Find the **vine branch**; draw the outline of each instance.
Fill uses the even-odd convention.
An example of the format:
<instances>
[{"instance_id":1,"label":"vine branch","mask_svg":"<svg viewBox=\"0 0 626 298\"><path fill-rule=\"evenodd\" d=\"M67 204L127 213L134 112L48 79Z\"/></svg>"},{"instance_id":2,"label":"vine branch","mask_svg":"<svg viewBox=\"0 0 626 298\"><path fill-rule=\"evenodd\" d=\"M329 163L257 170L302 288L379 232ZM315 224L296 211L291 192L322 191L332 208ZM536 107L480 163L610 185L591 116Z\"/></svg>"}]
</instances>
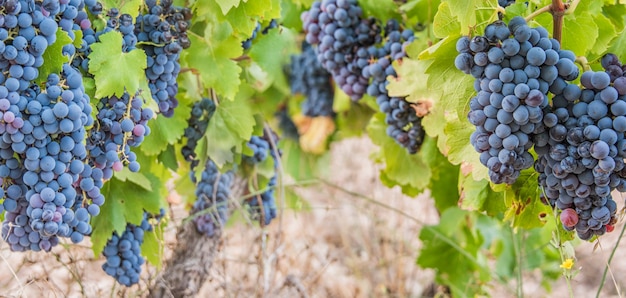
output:
<instances>
[{"instance_id":1,"label":"vine branch","mask_svg":"<svg viewBox=\"0 0 626 298\"><path fill-rule=\"evenodd\" d=\"M561 43L563 20L566 8L562 0L553 0L551 7L551 12L553 16L553 38Z\"/></svg>"}]
</instances>

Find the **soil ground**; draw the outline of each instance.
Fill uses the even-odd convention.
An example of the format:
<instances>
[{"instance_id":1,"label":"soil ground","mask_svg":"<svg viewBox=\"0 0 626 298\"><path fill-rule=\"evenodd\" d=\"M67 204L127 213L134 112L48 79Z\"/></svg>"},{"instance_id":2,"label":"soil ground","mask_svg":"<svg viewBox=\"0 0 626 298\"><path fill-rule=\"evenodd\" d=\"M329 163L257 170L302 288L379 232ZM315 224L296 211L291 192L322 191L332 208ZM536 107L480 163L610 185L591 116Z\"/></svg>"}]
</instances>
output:
<instances>
[{"instance_id":1,"label":"soil ground","mask_svg":"<svg viewBox=\"0 0 626 298\"><path fill-rule=\"evenodd\" d=\"M417 238L422 225L396 211L401 210L420 220L424 225L438 222L438 215L427 193L414 198L403 196L398 188L388 189L378 181L379 166L372 163L368 157L375 148L368 139L351 139L333 144L330 176L325 178L341 188L324 184L298 188L298 192L310 207L307 211L285 210L281 218L263 230L244 221L240 221L226 229L221 250L211 270L210 277L198 297L427 297L442 289L432 286L434 271L419 268L415 263L420 243ZM94 258L89 240L79 245L59 245L50 253L12 253L4 242L0 242L0 297L141 297L146 295L148 286L154 278L157 269L144 267L143 281L137 286L127 289L122 288L100 270L104 258ZM602 238L601 247L594 250L594 243L583 243L577 247L576 265L581 271L573 280L572 289L575 297L594 297L607 259L619 235L618 231ZM528 297L569 297L568 288L563 278L556 282L550 293L540 286L540 275L536 272L530 272L524 276L523 293ZM621 297L617 289L624 289L626 249L618 249L611 267L614 278L608 277L601 297ZM508 286L494 285L489 297L515 297ZM166 231L166 258L175 241L175 224ZM186 214L178 204L173 209L173 223L179 223ZM623 195L614 194L618 201L623 202Z\"/></svg>"}]
</instances>

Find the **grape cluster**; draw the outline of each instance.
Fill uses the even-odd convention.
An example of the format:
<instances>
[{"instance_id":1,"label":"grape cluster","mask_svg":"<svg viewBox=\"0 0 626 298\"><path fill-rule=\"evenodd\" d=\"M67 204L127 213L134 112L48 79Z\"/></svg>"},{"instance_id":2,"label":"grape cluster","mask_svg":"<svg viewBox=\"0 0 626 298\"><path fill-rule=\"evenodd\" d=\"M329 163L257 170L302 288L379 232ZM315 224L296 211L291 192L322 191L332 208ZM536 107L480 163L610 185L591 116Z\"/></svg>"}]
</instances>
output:
<instances>
[{"instance_id":1,"label":"grape cluster","mask_svg":"<svg viewBox=\"0 0 626 298\"><path fill-rule=\"evenodd\" d=\"M275 197L275 189L277 182L276 170L278 165L277 157L274 151L269 138L277 145L278 139L273 132L270 136L266 133L263 137L253 136L247 144L247 145L253 152L252 156L243 155L243 161L252 166L264 162L267 158L269 153L273 160L275 173L270 179L267 186L269 188L259 196L255 196L245 201L249 207L252 219L261 221L264 225L268 225L277 215L277 209Z\"/></svg>"},{"instance_id":2,"label":"grape cluster","mask_svg":"<svg viewBox=\"0 0 626 298\"><path fill-rule=\"evenodd\" d=\"M286 106L275 113L275 115L278 119L278 125L282 133L282 137L291 139L295 140L299 140L300 137L298 129L296 125L289 115L288 110L287 112Z\"/></svg>"},{"instance_id":3,"label":"grape cluster","mask_svg":"<svg viewBox=\"0 0 626 298\"><path fill-rule=\"evenodd\" d=\"M77 243L91 233L90 217L99 214L104 198L98 190L92 191L93 185L86 185L82 178L83 170L87 161L87 152L84 142L86 134L85 127L93 124L88 96L84 92L81 73L66 63L60 76L54 73L49 76L44 90L34 84L20 94L15 90L9 91L6 85L0 86L0 110L3 116L0 126L3 133L0 139L0 177L5 182L4 186L7 196L3 202L4 208L7 212L3 226L2 232L14 251L35 250L49 251L51 247L57 244L59 237L66 237ZM82 191L92 193L91 200L76 205Z\"/></svg>"},{"instance_id":4,"label":"grape cluster","mask_svg":"<svg viewBox=\"0 0 626 298\"><path fill-rule=\"evenodd\" d=\"M554 90L553 110L545 115L545 124L550 130L549 135L544 135L542 139L547 140L547 144L535 147L539 158L534 168L540 173L539 182L544 188L544 196L550 205L562 210L561 221L567 230L576 230L580 239L587 240L611 231L616 221L615 217L617 206L611 195L612 190L626 191L626 170L624 166L626 155L626 79L621 63L614 54L608 54L601 60L605 71L583 73L581 77L582 91L578 86L563 84Z\"/></svg>"},{"instance_id":5,"label":"grape cluster","mask_svg":"<svg viewBox=\"0 0 626 298\"><path fill-rule=\"evenodd\" d=\"M141 254L140 250L144 240L145 232L153 232L153 225L156 225L164 215L164 210L162 209L160 215L153 215L144 211L143 219L140 225L135 225L128 223L121 237L117 232L113 232L112 236L107 242L103 250L106 262L101 266L105 273L115 278L121 285L129 286L138 283L141 271L141 266L145 261Z\"/></svg>"},{"instance_id":6,"label":"grape cluster","mask_svg":"<svg viewBox=\"0 0 626 298\"><path fill-rule=\"evenodd\" d=\"M369 80L362 75L362 69L369 64L366 49L380 41L380 28L373 19L364 19L362 10L355 0L325 0L314 2L310 10L302 13L303 26L306 33L306 42L317 46L318 59L324 68L331 73L336 84L349 96L354 100L360 99L366 91Z\"/></svg>"},{"instance_id":7,"label":"grape cluster","mask_svg":"<svg viewBox=\"0 0 626 298\"><path fill-rule=\"evenodd\" d=\"M129 149L132 147L140 146L145 136L149 135L151 129L147 126L147 122L153 117L153 111L147 108L142 108L143 102L139 96L131 96L126 92L120 97L114 96L101 98L97 106L98 111L96 115L97 121L96 127L89 131L87 146L92 167L101 168L104 173L103 179L108 179L112 177L113 171L120 171L124 165L128 165L129 170L133 172L137 172L141 166L136 160L136 154Z\"/></svg>"},{"instance_id":8,"label":"grape cluster","mask_svg":"<svg viewBox=\"0 0 626 298\"><path fill-rule=\"evenodd\" d=\"M55 18L60 13L58 1L47 1L39 2L23 0L5 0L0 3L0 9L4 12L0 16L0 84L4 85L15 91L24 91L30 87L31 83L39 74L38 69L44 63L43 54L49 46L56 42L56 30L60 27ZM57 17L66 20L64 12Z\"/></svg>"},{"instance_id":9,"label":"grape cluster","mask_svg":"<svg viewBox=\"0 0 626 298\"><path fill-rule=\"evenodd\" d=\"M97 185L101 184L103 180L111 179L114 171L120 171L125 164L133 172L139 171L140 165L136 160L136 154L129 149L138 146L142 143L145 136L149 135L150 129L146 124L154 115L152 110L148 108L143 108L143 100L137 95L133 95L126 93L120 96L102 97L97 104L96 122L94 126L89 132L87 138L87 148L90 160L89 164L92 169L91 173L87 170L86 177L94 180ZM122 51L127 52L135 49L139 40L135 32L135 27L132 16L125 14L119 15L119 10L114 8L107 12L107 26L102 30L95 33L94 40L98 39L101 35L111 31L118 31L123 34ZM91 175L96 167L103 172L101 177L98 170L95 178ZM88 47L87 41L83 37L83 47Z\"/></svg>"},{"instance_id":10,"label":"grape cluster","mask_svg":"<svg viewBox=\"0 0 626 298\"><path fill-rule=\"evenodd\" d=\"M146 2L148 13L138 16L135 27L135 32L139 41L148 43L142 46L147 56L147 64L146 75L149 81L149 85L153 98L157 103L161 114L170 118L178 104L176 97L178 90L177 78L180 71L179 57L182 50L190 47L190 41L187 35L187 29L191 26L190 22L192 14L190 8L179 8L172 5L173 1L169 0L151 0Z\"/></svg>"},{"instance_id":11,"label":"grape cluster","mask_svg":"<svg viewBox=\"0 0 626 298\"><path fill-rule=\"evenodd\" d=\"M393 61L400 60L406 57L405 47L414 40L414 34L412 30L408 29L401 30L399 23L395 20L391 20L386 24L385 31L385 37L383 47L378 47L372 46L367 49L360 49L358 55L361 56L370 57L371 63L363 68L362 72L365 77L372 80L366 90L369 96L375 97L380 110L386 115L385 121L388 126L387 130L387 134L395 140L399 144L407 149L409 153L414 154L418 151L423 141L425 133L421 124L421 119L409 102L407 102L405 97L390 97L386 88L388 84L387 80L387 76L391 76L396 77L397 75L392 65Z\"/></svg>"},{"instance_id":12,"label":"grape cluster","mask_svg":"<svg viewBox=\"0 0 626 298\"><path fill-rule=\"evenodd\" d=\"M186 144L182 147L181 152L184 158L191 163L191 168L194 169L198 162L196 158L195 150L197 143L204 135L208 126L209 121L216 109L215 103L210 99L204 98L199 102L197 102L193 105L187 127L185 129L184 134L187 139Z\"/></svg>"},{"instance_id":13,"label":"grape cluster","mask_svg":"<svg viewBox=\"0 0 626 298\"><path fill-rule=\"evenodd\" d=\"M268 25L268 26L261 30L261 23L257 22L256 26L253 31L250 37L244 41L242 43L242 48L245 50L251 49L252 43L256 38L260 30L262 34L267 34L271 29L276 28L278 27L278 23L276 19L272 19Z\"/></svg>"},{"instance_id":14,"label":"grape cluster","mask_svg":"<svg viewBox=\"0 0 626 298\"><path fill-rule=\"evenodd\" d=\"M548 134L554 134L555 129L546 130L544 114L545 109L549 110L547 92L557 88L552 85L564 86L566 82L577 78L579 71L574 63L575 57L571 51L561 50L559 42L548 37L548 31L543 27L529 28L522 17L514 17L508 25L501 21L497 21L486 27L484 36L477 36L473 38L463 37L459 39L456 46L459 53L455 60L455 67L475 77L475 88L479 93L471 99L468 119L476 128L470 139L476 151L480 153L480 162L488 167L490 180L497 184L504 183L513 184L522 170L533 166L534 158L528 151L534 145L545 146L543 137ZM573 88L569 87L563 96L569 98L576 95L569 92Z\"/></svg>"},{"instance_id":15,"label":"grape cluster","mask_svg":"<svg viewBox=\"0 0 626 298\"><path fill-rule=\"evenodd\" d=\"M303 114L310 117L325 116L331 116L334 114L333 109L333 103L334 95L331 76L322 66L319 62L314 49L310 44L303 42L301 54L291 56L289 79L292 94L302 94L306 97L302 105L302 110Z\"/></svg>"},{"instance_id":16,"label":"grape cluster","mask_svg":"<svg viewBox=\"0 0 626 298\"><path fill-rule=\"evenodd\" d=\"M217 231L223 226L228 218L228 201L231 187L234 181L234 171L229 171L222 174L219 170L214 162L208 159L201 174L201 179L197 184L195 192L197 198L190 213L193 218L196 228L199 232L209 237L214 236Z\"/></svg>"}]
</instances>

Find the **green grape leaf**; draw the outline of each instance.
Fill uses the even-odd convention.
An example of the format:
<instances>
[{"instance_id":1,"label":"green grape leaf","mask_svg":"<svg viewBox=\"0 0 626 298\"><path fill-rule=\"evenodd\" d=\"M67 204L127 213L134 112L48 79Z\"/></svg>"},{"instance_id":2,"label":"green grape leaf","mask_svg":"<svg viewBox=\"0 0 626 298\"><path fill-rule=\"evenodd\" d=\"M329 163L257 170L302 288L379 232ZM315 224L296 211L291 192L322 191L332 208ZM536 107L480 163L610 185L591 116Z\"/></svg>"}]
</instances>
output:
<instances>
[{"instance_id":1,"label":"green grape leaf","mask_svg":"<svg viewBox=\"0 0 626 298\"><path fill-rule=\"evenodd\" d=\"M114 177L118 179L122 182L126 182L127 181L136 185L148 191L152 191L150 180L141 172L131 172L128 167L124 167L121 171L114 172Z\"/></svg>"},{"instance_id":2,"label":"green grape leaf","mask_svg":"<svg viewBox=\"0 0 626 298\"><path fill-rule=\"evenodd\" d=\"M216 0L216 2L220 7L223 15L225 15L229 12L231 8L239 6L241 0Z\"/></svg>"},{"instance_id":3,"label":"green grape leaf","mask_svg":"<svg viewBox=\"0 0 626 298\"><path fill-rule=\"evenodd\" d=\"M589 50L593 48L599 35L599 28L594 19L594 15L601 12L601 8L596 1L581 1L577 7L575 13L565 15L563 22L564 22L562 33L561 48L571 50L578 56L585 56ZM552 32L552 16L549 14L543 14L534 19L535 22ZM582 36L586 38L579 38Z\"/></svg>"},{"instance_id":4,"label":"green grape leaf","mask_svg":"<svg viewBox=\"0 0 626 298\"><path fill-rule=\"evenodd\" d=\"M170 144L167 148L160 153L159 154L157 158L165 167L173 171L177 170L179 165L178 165L176 157L176 150L174 146Z\"/></svg>"},{"instance_id":5,"label":"green grape leaf","mask_svg":"<svg viewBox=\"0 0 626 298\"><path fill-rule=\"evenodd\" d=\"M626 5L622 4L618 4L608 5L605 4L603 7L602 15L607 17L614 24L615 28L624 28L626 19L624 17L626 14Z\"/></svg>"},{"instance_id":6,"label":"green grape leaf","mask_svg":"<svg viewBox=\"0 0 626 298\"><path fill-rule=\"evenodd\" d=\"M64 46L72 43L72 40L68 34L68 33L60 29L58 29L56 33L56 42L46 48L46 49L42 56L44 62L39 69L39 75L35 82L45 82L49 74L56 73L60 73L62 70L63 64L69 62L69 57L62 54L62 50Z\"/></svg>"},{"instance_id":7,"label":"green grape leaf","mask_svg":"<svg viewBox=\"0 0 626 298\"><path fill-rule=\"evenodd\" d=\"M310 203L301 197L297 192L290 188L285 187L285 192L284 196L286 209L291 210L298 212L305 211L311 211L312 209Z\"/></svg>"},{"instance_id":8,"label":"green grape leaf","mask_svg":"<svg viewBox=\"0 0 626 298\"><path fill-rule=\"evenodd\" d=\"M448 136L446 146L447 144L447 156L451 163L457 165L461 165L462 169L465 173L471 172L475 179L488 179L488 169L480 163L479 155L475 150L469 140L471 135L476 129L466 121L455 120L447 123L444 130L446 135Z\"/></svg>"},{"instance_id":9,"label":"green grape leaf","mask_svg":"<svg viewBox=\"0 0 626 298\"><path fill-rule=\"evenodd\" d=\"M622 50L626 48L626 30L622 30L611 42L607 52L613 53L619 57L620 61L626 61L626 51Z\"/></svg>"},{"instance_id":10,"label":"green grape leaf","mask_svg":"<svg viewBox=\"0 0 626 298\"><path fill-rule=\"evenodd\" d=\"M150 191L133 183L125 183L114 177L105 183L101 191L106 199L105 203L101 206L101 210L100 214L92 219L93 232L91 238L93 244L92 248L95 256L98 257L101 253L108 239L110 238L114 231L121 235L126 228L127 223L139 225L143 218L144 210L153 213L158 214L160 210L161 191L162 185L161 181L150 173L145 173L146 176L150 182L152 190Z\"/></svg>"},{"instance_id":11,"label":"green grape leaf","mask_svg":"<svg viewBox=\"0 0 626 298\"><path fill-rule=\"evenodd\" d=\"M361 0L358 4L360 5L367 16L372 16L380 20L396 19L400 19L400 14L398 13L398 9L397 5L394 0Z\"/></svg>"},{"instance_id":12,"label":"green grape leaf","mask_svg":"<svg viewBox=\"0 0 626 298\"><path fill-rule=\"evenodd\" d=\"M430 101L431 93L432 93L427 87L428 76L426 73L427 63L407 58L399 62L394 62L393 66L397 74L396 78L389 76L388 81L387 89L390 97L406 97L407 102L415 103L427 100Z\"/></svg>"},{"instance_id":13,"label":"green grape leaf","mask_svg":"<svg viewBox=\"0 0 626 298\"><path fill-rule=\"evenodd\" d=\"M449 2L442 2L439 6L438 10L434 18L433 25L433 32L436 37L440 38L444 38L450 35L454 35L458 34L461 30L460 24L457 16L453 15L451 11ZM472 15L471 13L467 14L465 15Z\"/></svg>"},{"instance_id":14,"label":"green grape leaf","mask_svg":"<svg viewBox=\"0 0 626 298\"><path fill-rule=\"evenodd\" d=\"M430 194L434 200L435 206L440 213L447 209L447 208L457 206L459 199L458 181L459 179L459 166L452 165L445 156L442 155L438 148L436 139L426 138L420 150L423 157L431 172L431 180L429 184Z\"/></svg>"},{"instance_id":15,"label":"green grape leaf","mask_svg":"<svg viewBox=\"0 0 626 298\"><path fill-rule=\"evenodd\" d=\"M394 181L398 185L406 185L417 190L422 191L428 186L431 177L431 173L427 165L423 160L421 153L415 154L409 154L405 148L396 143L394 139L388 136L386 132L387 126L384 120L385 116L381 113L377 113L372 119L367 128L368 134L373 142L380 147L380 151L374 155L377 162L385 162L385 167L383 170L388 181Z\"/></svg>"},{"instance_id":16,"label":"green grape leaf","mask_svg":"<svg viewBox=\"0 0 626 298\"><path fill-rule=\"evenodd\" d=\"M174 187L175 191L182 197L185 198L186 205L192 205L196 198L195 192L196 186L191 180L189 175L190 173L189 167L186 165L180 167L177 173L179 177L175 180Z\"/></svg>"},{"instance_id":17,"label":"green grape leaf","mask_svg":"<svg viewBox=\"0 0 626 298\"><path fill-rule=\"evenodd\" d=\"M495 192L490 186L489 182L486 180L476 180L471 175L461 178L461 188L462 192L461 197L461 205L464 209L481 211L485 211L490 215L496 215L502 212L506 211L504 192Z\"/></svg>"},{"instance_id":18,"label":"green grape leaf","mask_svg":"<svg viewBox=\"0 0 626 298\"><path fill-rule=\"evenodd\" d=\"M465 119L469 110L469 102L471 98L475 93L473 86L474 82L474 78L470 75L463 73L454 66L454 61L457 55L456 47L456 43L460 36L451 36L444 39L434 46L426 50L420 54L419 59L425 59L432 60L425 70L428 75L428 90L437 90L442 92L440 98L434 98L434 105L442 105L447 114L456 114L459 119Z\"/></svg>"},{"instance_id":19,"label":"green grape leaf","mask_svg":"<svg viewBox=\"0 0 626 298\"><path fill-rule=\"evenodd\" d=\"M144 234L144 241L141 247L141 253L146 259L150 263L155 266L159 271L161 268L163 257L163 248L165 245L165 241L163 237L164 227L163 218L159 224L153 227L153 231L146 231Z\"/></svg>"},{"instance_id":20,"label":"green grape leaf","mask_svg":"<svg viewBox=\"0 0 626 298\"><path fill-rule=\"evenodd\" d=\"M461 164L465 172L472 172L476 179L487 178L487 169L480 163L478 154L470 143L469 138L475 129L466 121L466 116L469 109L469 103L474 91L473 86L474 78L458 70L454 65L454 60L457 54L456 49L456 42L460 36L449 36L420 54L419 59L427 63L428 85L428 90L437 90L441 93L435 94L431 97L433 107L429 114L425 116L423 122L429 135L439 137L439 147L441 152L448 157L451 163L457 165Z\"/></svg>"},{"instance_id":21,"label":"green grape leaf","mask_svg":"<svg viewBox=\"0 0 626 298\"><path fill-rule=\"evenodd\" d=\"M210 156L215 163L220 168L227 163L234 162L234 157L235 153L231 150L234 148L236 152L241 152L244 142L250 139L256 123L255 119L249 106L244 98L237 97L234 101L223 101L217 106L217 110L209 122L206 132L202 139L206 146L206 152L205 156ZM198 153L198 157L201 158L202 165L202 154ZM197 148L196 152L199 152Z\"/></svg>"},{"instance_id":22,"label":"green grape leaf","mask_svg":"<svg viewBox=\"0 0 626 298\"><path fill-rule=\"evenodd\" d=\"M498 4L496 0L448 0L450 13L452 17L457 19L460 24L461 34L466 35L470 34L470 29L478 24L485 24L497 18Z\"/></svg>"},{"instance_id":23,"label":"green grape leaf","mask_svg":"<svg viewBox=\"0 0 626 298\"><path fill-rule=\"evenodd\" d=\"M260 66L262 70L268 74L269 83L275 82L282 87L283 91L287 93L289 92L289 88L288 83L283 72L282 66L289 62L290 55L294 52L295 46L293 42L294 41L294 37L289 30L271 30L266 34L260 36L254 45L250 50L249 57Z\"/></svg>"},{"instance_id":24,"label":"green grape leaf","mask_svg":"<svg viewBox=\"0 0 626 298\"><path fill-rule=\"evenodd\" d=\"M374 111L365 105L359 103L355 103L349 100L349 99L345 93L341 92L341 96L345 96L348 100L348 108L344 111L337 114L335 121L337 128L337 138L347 138L355 136L361 136L365 130L371 118L374 114ZM335 93L335 98L334 102L337 102L338 93Z\"/></svg>"},{"instance_id":25,"label":"green grape leaf","mask_svg":"<svg viewBox=\"0 0 626 298\"><path fill-rule=\"evenodd\" d=\"M302 27L302 21L300 16L303 10L301 5L294 3L296 1L282 1L281 6L281 15L280 19L281 19L282 26L289 28L296 31L300 31Z\"/></svg>"},{"instance_id":26,"label":"green grape leaf","mask_svg":"<svg viewBox=\"0 0 626 298\"><path fill-rule=\"evenodd\" d=\"M75 38L74 37L73 45L78 48L80 48L82 45L83 31L81 30L72 30L74 34ZM57 40L58 42L58 39Z\"/></svg>"},{"instance_id":27,"label":"green grape leaf","mask_svg":"<svg viewBox=\"0 0 626 298\"><path fill-rule=\"evenodd\" d=\"M327 177L329 173L330 154L327 152L321 155L317 155L309 153L303 151L296 140L288 139L282 139L279 143L279 147L283 152L281 160L282 166L285 173L292 177L297 181L315 179L319 177Z\"/></svg>"},{"instance_id":28,"label":"green grape leaf","mask_svg":"<svg viewBox=\"0 0 626 298\"><path fill-rule=\"evenodd\" d=\"M141 146L139 147L141 151L147 155L157 155L166 149L169 144L173 144L183 137L185 128L188 126L186 117L187 118L190 112L190 107L186 105L179 105L176 109L176 111L172 117L166 117L159 115L154 119L148 121L148 125L150 128L151 134L145 138Z\"/></svg>"},{"instance_id":29,"label":"green grape leaf","mask_svg":"<svg viewBox=\"0 0 626 298\"><path fill-rule=\"evenodd\" d=\"M483 237L476 227L477 215L452 206L442 213L440 223L434 226L425 226L421 231L419 237L423 244L417 260L418 265L424 268L432 268L437 270L436 281L451 287L451 291L460 297L466 297L475 296L480 289L480 284L489 280L490 276L489 272L490 268L483 258L478 257L481 247L484 243Z\"/></svg>"},{"instance_id":30,"label":"green grape leaf","mask_svg":"<svg viewBox=\"0 0 626 298\"><path fill-rule=\"evenodd\" d=\"M224 22L217 24L209 23L206 28L204 38L195 34L189 34L189 38L192 46L181 54L181 59L186 66L197 69L200 77L204 86L211 86L219 94L228 99L234 98L240 85L240 80L239 75L242 69L231 59L238 57L243 53L240 42L233 34L232 28L228 22Z\"/></svg>"},{"instance_id":31,"label":"green grape leaf","mask_svg":"<svg viewBox=\"0 0 626 298\"><path fill-rule=\"evenodd\" d=\"M617 32L615 28L611 22L608 18L601 14L596 14L598 15L593 15L594 21L598 27L599 32L598 37L593 45L591 52L595 54L598 57L605 53L606 49L609 48L610 42L617 36ZM594 57L589 57L588 55L587 59L594 60Z\"/></svg>"},{"instance_id":32,"label":"green grape leaf","mask_svg":"<svg viewBox=\"0 0 626 298\"><path fill-rule=\"evenodd\" d=\"M83 77L83 84L85 88L85 93L91 98L92 104L98 104L93 101L97 100L95 96L95 82L93 78L89 77ZM95 113L97 112L97 109L92 109L93 116L95 117Z\"/></svg>"},{"instance_id":33,"label":"green grape leaf","mask_svg":"<svg viewBox=\"0 0 626 298\"><path fill-rule=\"evenodd\" d=\"M409 185L399 185L396 181L391 178L389 178L388 174L384 171L381 170L379 173L379 178L382 184L389 188L392 188L398 186L400 187L402 193L410 197L415 197L422 193L425 189L417 188L413 187Z\"/></svg>"},{"instance_id":34,"label":"green grape leaf","mask_svg":"<svg viewBox=\"0 0 626 298\"><path fill-rule=\"evenodd\" d=\"M120 14L127 14L131 15L135 19L139 14L139 10L144 1L138 0L102 0L101 2L105 11L107 11L112 8L117 8Z\"/></svg>"},{"instance_id":35,"label":"green grape leaf","mask_svg":"<svg viewBox=\"0 0 626 298\"><path fill-rule=\"evenodd\" d=\"M96 87L95 96L99 98L116 95L121 96L126 92L132 95L141 90L149 94L148 82L145 73L147 63L145 51L138 49L134 49L127 53L122 52L122 34L116 31L111 31L100 36L100 41L91 45L92 53L90 54L89 69L94 76Z\"/></svg>"},{"instance_id":36,"label":"green grape leaf","mask_svg":"<svg viewBox=\"0 0 626 298\"><path fill-rule=\"evenodd\" d=\"M412 16L416 17L419 22L424 23L429 23L433 22L434 17L438 10L439 5L441 0L409 0L399 8L403 11L405 11L408 16Z\"/></svg>"}]
</instances>

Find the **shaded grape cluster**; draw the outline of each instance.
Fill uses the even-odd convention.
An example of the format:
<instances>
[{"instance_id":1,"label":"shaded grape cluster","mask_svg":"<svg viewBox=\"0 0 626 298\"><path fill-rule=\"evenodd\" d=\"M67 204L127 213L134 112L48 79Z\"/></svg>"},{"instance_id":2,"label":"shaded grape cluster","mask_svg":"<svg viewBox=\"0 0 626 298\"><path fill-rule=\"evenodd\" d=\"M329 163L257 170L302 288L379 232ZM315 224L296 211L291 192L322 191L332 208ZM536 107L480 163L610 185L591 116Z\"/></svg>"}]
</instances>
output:
<instances>
[{"instance_id":1,"label":"shaded grape cluster","mask_svg":"<svg viewBox=\"0 0 626 298\"><path fill-rule=\"evenodd\" d=\"M331 83L333 77L322 66L318 60L314 49L310 44L303 42L301 54L291 56L289 79L292 94L303 94L305 98L302 104L302 113L307 116L311 117L324 116L330 116L334 115L333 108L333 102L334 96L333 87Z\"/></svg>"},{"instance_id":2,"label":"shaded grape cluster","mask_svg":"<svg viewBox=\"0 0 626 298\"><path fill-rule=\"evenodd\" d=\"M182 147L181 152L184 158L191 163L191 169L195 168L199 162L196 158L195 150L198 142L205 134L209 122L216 109L216 104L210 99L204 97L201 101L194 103L193 107L192 107L190 116L187 122L188 124L184 132L186 139L186 144Z\"/></svg>"},{"instance_id":3,"label":"shaded grape cluster","mask_svg":"<svg viewBox=\"0 0 626 298\"><path fill-rule=\"evenodd\" d=\"M580 239L587 240L611 231L616 221L617 206L611 195L612 190L626 191L626 171L623 160L626 156L626 79L620 62L614 54L608 54L601 59L605 71L587 71L581 75L582 90L577 85L565 84L552 88L555 93L552 112L547 114L544 121L551 133L542 137L548 141L544 146L535 146L539 158L534 168L540 173L539 182L543 187L546 202L562 211L561 218L564 228L576 231Z\"/></svg>"},{"instance_id":4,"label":"shaded grape cluster","mask_svg":"<svg viewBox=\"0 0 626 298\"><path fill-rule=\"evenodd\" d=\"M485 27L485 36L463 37L458 40L456 47L459 53L455 60L455 66L462 71L476 78L474 87L478 94L471 99L468 119L477 129L469 138L475 149L480 155L480 162L488 168L490 180L497 184L504 183L513 184L519 176L521 170L530 168L535 160L528 150L535 145L544 146L545 136L554 133L554 129L547 130L545 124L544 111L550 109L547 94L555 84L562 85L578 77L579 71L574 63L575 57L571 51L561 49L558 40L548 38L548 31L543 27L530 28L522 17L514 17L508 25L501 21L497 21ZM569 86L568 93L563 95L569 98L576 95L569 93Z\"/></svg>"},{"instance_id":5,"label":"shaded grape cluster","mask_svg":"<svg viewBox=\"0 0 626 298\"><path fill-rule=\"evenodd\" d=\"M267 185L268 189L259 195L246 200L246 203L250 210L251 216L253 220L260 220L264 225L268 225L277 215L277 208L275 196L275 188L277 184L277 179L278 157L275 151L279 149L272 147L272 141L277 147L278 141L278 137L272 132L269 134L265 133L262 137L254 136L248 141L247 145L253 152L252 156L243 155L243 161L252 166L259 164L265 161L269 155L273 159L274 167L274 174L270 179Z\"/></svg>"},{"instance_id":6,"label":"shaded grape cluster","mask_svg":"<svg viewBox=\"0 0 626 298\"><path fill-rule=\"evenodd\" d=\"M288 112L286 107L285 107L276 112L275 116L278 120L278 125L282 133L282 138L289 138L295 140L299 140L300 136L298 129L292 118L290 116Z\"/></svg>"},{"instance_id":7,"label":"shaded grape cluster","mask_svg":"<svg viewBox=\"0 0 626 298\"><path fill-rule=\"evenodd\" d=\"M201 173L200 181L197 183L195 192L196 198L190 213L197 230L201 233L209 237L213 237L221 228L225 223L229 216L228 209L228 204L231 188L234 181L234 171L229 171L225 173L220 173L215 163L209 159L206 163Z\"/></svg>"},{"instance_id":8,"label":"shaded grape cluster","mask_svg":"<svg viewBox=\"0 0 626 298\"><path fill-rule=\"evenodd\" d=\"M368 65L368 59L357 54L380 41L380 28L374 19L364 19L362 10L355 0L325 0L314 2L311 9L302 14L303 26L306 33L306 41L310 44L317 46L318 59L324 68L331 73L336 84L353 100L359 100L365 93L369 80L362 75L362 69Z\"/></svg>"},{"instance_id":9,"label":"shaded grape cluster","mask_svg":"<svg viewBox=\"0 0 626 298\"><path fill-rule=\"evenodd\" d=\"M375 97L380 111L385 113L385 122L388 126L387 130L387 134L391 137L400 145L407 149L410 154L417 153L423 141L425 133L421 124L421 119L418 115L414 107L407 101L405 97L390 97L387 88L388 83L387 76L398 77L392 65L394 61L401 60L406 57L405 47L415 40L413 30L407 29L402 30L398 22L394 20L390 20L385 27L385 36L382 47L371 46L367 49L360 49L357 55L372 62L363 69L362 74L367 78L371 80L367 88L368 95Z\"/></svg>"},{"instance_id":10,"label":"shaded grape cluster","mask_svg":"<svg viewBox=\"0 0 626 298\"><path fill-rule=\"evenodd\" d=\"M261 29L261 23L259 22L258 21L250 37L244 41L242 41L242 48L245 50L251 49L252 43L256 38L260 31L263 34L267 34L270 30L278 27L278 23L276 19L272 19L268 25L262 30Z\"/></svg>"},{"instance_id":11,"label":"shaded grape cluster","mask_svg":"<svg viewBox=\"0 0 626 298\"><path fill-rule=\"evenodd\" d=\"M145 233L152 232L154 228L164 215L164 209L161 209L161 214L154 215L144 211L142 222L138 225L128 223L121 235L114 231L112 236L107 242L102 253L105 256L106 260L102 267L106 274L115 278L118 283L127 286L131 286L139 282L141 271L141 266L146 262L141 254L141 245L143 244Z\"/></svg>"}]
</instances>

